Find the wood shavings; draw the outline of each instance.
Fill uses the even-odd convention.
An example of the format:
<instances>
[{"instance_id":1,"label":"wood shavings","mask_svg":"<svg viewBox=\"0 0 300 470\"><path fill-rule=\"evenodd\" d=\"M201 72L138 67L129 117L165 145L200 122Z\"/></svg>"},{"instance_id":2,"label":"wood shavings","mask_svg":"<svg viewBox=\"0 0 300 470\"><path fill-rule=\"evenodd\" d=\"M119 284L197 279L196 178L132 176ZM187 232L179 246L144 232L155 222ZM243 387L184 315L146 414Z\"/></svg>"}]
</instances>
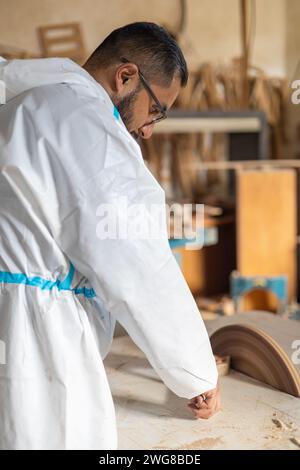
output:
<instances>
[{"instance_id":1,"label":"wood shavings","mask_svg":"<svg viewBox=\"0 0 300 470\"><path fill-rule=\"evenodd\" d=\"M288 424L284 422L280 419L276 417L271 420L276 427L276 432L271 432L273 433L268 436L266 436L266 439L278 439L283 437L283 436L288 438L290 442L291 442L295 445L300 448L300 437L292 434L298 429L294 422L290 421ZM272 415L276 416L276 414Z\"/></svg>"},{"instance_id":2,"label":"wood shavings","mask_svg":"<svg viewBox=\"0 0 300 470\"><path fill-rule=\"evenodd\" d=\"M297 426L294 424L296 423L290 422L287 426L289 430L293 431L297 430Z\"/></svg>"},{"instance_id":3,"label":"wood shavings","mask_svg":"<svg viewBox=\"0 0 300 470\"><path fill-rule=\"evenodd\" d=\"M281 437L277 434L278 435L274 434L270 434L266 436L265 435L265 439L270 440L277 440Z\"/></svg>"},{"instance_id":4,"label":"wood shavings","mask_svg":"<svg viewBox=\"0 0 300 470\"><path fill-rule=\"evenodd\" d=\"M290 440L291 442L300 448L300 437L292 437Z\"/></svg>"},{"instance_id":5,"label":"wood shavings","mask_svg":"<svg viewBox=\"0 0 300 470\"><path fill-rule=\"evenodd\" d=\"M230 356L227 356L223 357L215 355L216 364L217 364L218 373L219 377L228 375L229 374L230 366Z\"/></svg>"},{"instance_id":6,"label":"wood shavings","mask_svg":"<svg viewBox=\"0 0 300 470\"><path fill-rule=\"evenodd\" d=\"M276 419L272 419L272 421L276 426L279 429L284 431L288 430L288 426L282 421L280 419L274 418Z\"/></svg>"}]
</instances>

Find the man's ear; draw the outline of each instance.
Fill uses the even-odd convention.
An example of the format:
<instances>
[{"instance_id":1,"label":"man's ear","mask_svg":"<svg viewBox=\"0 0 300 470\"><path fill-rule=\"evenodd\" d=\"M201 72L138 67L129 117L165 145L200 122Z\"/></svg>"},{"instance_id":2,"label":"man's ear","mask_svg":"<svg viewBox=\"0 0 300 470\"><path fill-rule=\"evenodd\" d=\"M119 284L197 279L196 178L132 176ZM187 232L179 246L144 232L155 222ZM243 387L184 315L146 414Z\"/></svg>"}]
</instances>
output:
<instances>
[{"instance_id":1,"label":"man's ear","mask_svg":"<svg viewBox=\"0 0 300 470\"><path fill-rule=\"evenodd\" d=\"M127 63L118 67L115 74L115 80L116 90L118 94L126 92L126 94L136 89L138 82L138 68L135 64Z\"/></svg>"}]
</instances>

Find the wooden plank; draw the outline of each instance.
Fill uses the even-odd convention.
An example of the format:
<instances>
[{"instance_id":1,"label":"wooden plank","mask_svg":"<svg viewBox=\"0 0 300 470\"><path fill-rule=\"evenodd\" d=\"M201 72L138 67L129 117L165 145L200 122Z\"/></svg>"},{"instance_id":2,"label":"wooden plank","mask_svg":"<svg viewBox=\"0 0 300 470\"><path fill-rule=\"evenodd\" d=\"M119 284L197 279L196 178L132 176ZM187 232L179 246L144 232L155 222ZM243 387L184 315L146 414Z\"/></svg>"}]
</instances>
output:
<instances>
[{"instance_id":1,"label":"wooden plank","mask_svg":"<svg viewBox=\"0 0 300 470\"><path fill-rule=\"evenodd\" d=\"M292 300L296 294L296 270L297 226L296 197L296 175L294 170L237 171L237 270L244 276L269 276L286 274L288 278L288 287L289 299ZM253 309L249 305L247 309Z\"/></svg>"},{"instance_id":2,"label":"wooden plank","mask_svg":"<svg viewBox=\"0 0 300 470\"><path fill-rule=\"evenodd\" d=\"M214 449L294 449L298 449L291 439L300 434L300 412L299 399L273 389L246 376L231 370L230 375L220 378L222 405L221 411L210 420L194 420L186 404L187 400L176 396L165 386L151 367L141 350L132 342L131 338L126 335L114 339L111 350L105 360L105 365L115 403L119 434L119 449L187 449L191 450ZM288 425L293 421L293 430L283 431L277 428L273 421L276 417ZM141 421L143 425L143 431L141 434Z\"/></svg>"}]
</instances>

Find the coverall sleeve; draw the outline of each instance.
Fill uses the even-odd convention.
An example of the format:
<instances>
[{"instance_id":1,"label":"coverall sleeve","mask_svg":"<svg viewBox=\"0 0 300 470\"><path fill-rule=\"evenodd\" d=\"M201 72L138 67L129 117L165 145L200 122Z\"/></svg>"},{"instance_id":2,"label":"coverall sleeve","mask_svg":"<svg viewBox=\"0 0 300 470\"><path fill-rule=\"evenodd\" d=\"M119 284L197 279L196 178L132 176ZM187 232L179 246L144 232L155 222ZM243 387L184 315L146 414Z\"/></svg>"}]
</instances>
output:
<instances>
[{"instance_id":1,"label":"coverall sleeve","mask_svg":"<svg viewBox=\"0 0 300 470\"><path fill-rule=\"evenodd\" d=\"M214 388L217 382L217 371L207 332L197 306L171 250L168 243L167 230L163 231L159 238L123 236L104 238L102 233L104 209L110 207L109 225L111 230L115 225L124 227L130 218L124 209L124 201L131 206L136 203L143 204L143 214L140 218L141 225L162 226L152 210L152 203L164 206L165 202L163 191L140 158L133 153L131 146L121 146L108 136L105 143L106 161L114 158L115 163L103 168L81 185L76 206L63 216L58 243L77 269L88 278L96 293L103 299L105 307L126 330L136 344L145 354L150 363L169 389L180 397L191 398ZM128 158L122 158L128 151Z\"/></svg>"}]
</instances>

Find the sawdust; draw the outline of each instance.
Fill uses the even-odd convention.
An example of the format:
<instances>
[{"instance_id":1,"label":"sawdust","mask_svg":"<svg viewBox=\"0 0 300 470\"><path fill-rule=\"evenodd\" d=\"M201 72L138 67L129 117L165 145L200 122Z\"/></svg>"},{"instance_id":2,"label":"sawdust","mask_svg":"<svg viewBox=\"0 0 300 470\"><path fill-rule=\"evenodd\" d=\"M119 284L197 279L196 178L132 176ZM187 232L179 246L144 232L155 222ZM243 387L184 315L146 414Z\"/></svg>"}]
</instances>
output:
<instances>
[{"instance_id":1,"label":"sawdust","mask_svg":"<svg viewBox=\"0 0 300 470\"><path fill-rule=\"evenodd\" d=\"M216 437L218 438L208 438L200 439L191 443L182 445L182 446L174 448L173 450L198 450L203 449L203 450L212 448L223 441L221 437Z\"/></svg>"},{"instance_id":2,"label":"sawdust","mask_svg":"<svg viewBox=\"0 0 300 470\"><path fill-rule=\"evenodd\" d=\"M287 425L282 421L280 419L274 418L276 419L272 419L272 421L276 426L279 429L283 431L285 431L289 429L288 425Z\"/></svg>"},{"instance_id":3,"label":"sawdust","mask_svg":"<svg viewBox=\"0 0 300 470\"><path fill-rule=\"evenodd\" d=\"M194 441L190 443L177 447L167 447L157 446L156 445L155 450L207 450L212 448L217 444L222 442L222 438L220 437L216 437L218 438L206 438Z\"/></svg>"},{"instance_id":4,"label":"sawdust","mask_svg":"<svg viewBox=\"0 0 300 470\"><path fill-rule=\"evenodd\" d=\"M274 434L270 434L266 436L265 435L265 439L270 440L277 440L281 437L277 434L278 435Z\"/></svg>"},{"instance_id":5,"label":"sawdust","mask_svg":"<svg viewBox=\"0 0 300 470\"><path fill-rule=\"evenodd\" d=\"M273 425L274 423L278 430L283 431L291 432L293 431L297 431L298 429L296 425L293 421L291 421L288 423L287 423L280 419L276 417L276 414L274 414L275 418L272 419Z\"/></svg>"},{"instance_id":6,"label":"sawdust","mask_svg":"<svg viewBox=\"0 0 300 470\"><path fill-rule=\"evenodd\" d=\"M290 442L291 442L295 445L300 448L300 438L299 436L295 436L295 432L299 430L298 429L294 422L290 421L291 422L287 423L283 421L276 416L276 412L275 414L274 412L272 422L276 427L269 435L264 438L274 440L279 439L288 438Z\"/></svg>"}]
</instances>

